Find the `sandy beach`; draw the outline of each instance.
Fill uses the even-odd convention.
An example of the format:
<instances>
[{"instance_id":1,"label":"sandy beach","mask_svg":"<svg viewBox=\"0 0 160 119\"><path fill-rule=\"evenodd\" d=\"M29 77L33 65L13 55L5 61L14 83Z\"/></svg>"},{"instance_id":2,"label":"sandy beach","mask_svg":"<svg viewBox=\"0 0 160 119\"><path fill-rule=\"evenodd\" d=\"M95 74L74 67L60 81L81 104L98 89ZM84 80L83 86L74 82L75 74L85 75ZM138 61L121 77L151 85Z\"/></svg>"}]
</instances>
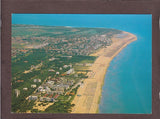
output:
<instances>
[{"instance_id":1,"label":"sandy beach","mask_svg":"<svg viewBox=\"0 0 160 119\"><path fill-rule=\"evenodd\" d=\"M72 113L96 113L98 109L100 97L105 75L108 67L112 59L125 47L132 42L136 40L137 40L137 38L136 36L132 34L127 32L123 32L123 33L118 35L114 35L111 40L112 40L112 45L105 48L103 48L96 52L97 53L92 54L92 56L98 56L98 57L94 63L90 68L91 72L88 73L88 78L84 80L84 85L79 88L77 94L82 96L75 96L75 97L72 103L75 104L74 108L72 109Z\"/></svg>"}]
</instances>

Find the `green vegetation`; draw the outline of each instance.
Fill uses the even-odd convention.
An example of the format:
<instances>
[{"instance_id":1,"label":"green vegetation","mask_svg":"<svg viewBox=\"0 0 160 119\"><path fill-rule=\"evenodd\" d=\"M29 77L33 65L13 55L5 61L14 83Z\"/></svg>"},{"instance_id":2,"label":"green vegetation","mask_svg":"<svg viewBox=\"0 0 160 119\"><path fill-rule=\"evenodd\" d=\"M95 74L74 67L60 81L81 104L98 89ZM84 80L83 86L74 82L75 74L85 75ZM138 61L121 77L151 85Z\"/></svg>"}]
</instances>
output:
<instances>
[{"instance_id":1,"label":"green vegetation","mask_svg":"<svg viewBox=\"0 0 160 119\"><path fill-rule=\"evenodd\" d=\"M71 108L75 105L73 104L72 104L69 102L57 101L59 102L55 102L55 104L49 107L44 111L47 113L67 113L71 112Z\"/></svg>"},{"instance_id":2,"label":"green vegetation","mask_svg":"<svg viewBox=\"0 0 160 119\"><path fill-rule=\"evenodd\" d=\"M26 98L31 95L37 95L39 99L40 97L44 97L46 93L38 92L37 88L45 83L50 80L54 80L54 84L51 85L45 84L51 87L50 88L49 92L52 93L51 91L55 91L53 94L49 96L53 98L57 93L61 94L52 105L45 110L45 112L52 113L69 113L74 105L71 102L76 94L78 88L77 84L81 82L81 80L87 78L87 73L90 72L89 68L96 59L97 57L89 55L100 49L107 46L112 44L111 37L115 34L121 33L121 31L113 29L97 28L77 28L58 26L47 26L25 25L12 25L12 59L11 61L12 65L11 69L12 73L12 97L11 108L12 112L25 112L30 109L32 113L43 112L33 108L35 100L27 100ZM59 92L61 90L56 87L61 84L65 88L61 89L63 93ZM20 93L16 97L15 89L17 89ZM40 79L42 82L34 82L34 79ZM73 94L65 95L67 91ZM35 88L31 87L31 85L35 85ZM48 103L41 104L44 106ZM73 69L75 71L69 71ZM69 87L66 89L67 85Z\"/></svg>"},{"instance_id":3,"label":"green vegetation","mask_svg":"<svg viewBox=\"0 0 160 119\"><path fill-rule=\"evenodd\" d=\"M66 100L68 101L65 100L69 98L69 96L62 96L58 98L61 99L57 102L56 102L45 110L46 113L70 113L73 106L74 108L75 104L71 104L72 100L74 99L75 95L69 95L71 96L70 100ZM71 93L72 93L76 94L79 87L78 85L77 87L72 90Z\"/></svg>"}]
</instances>

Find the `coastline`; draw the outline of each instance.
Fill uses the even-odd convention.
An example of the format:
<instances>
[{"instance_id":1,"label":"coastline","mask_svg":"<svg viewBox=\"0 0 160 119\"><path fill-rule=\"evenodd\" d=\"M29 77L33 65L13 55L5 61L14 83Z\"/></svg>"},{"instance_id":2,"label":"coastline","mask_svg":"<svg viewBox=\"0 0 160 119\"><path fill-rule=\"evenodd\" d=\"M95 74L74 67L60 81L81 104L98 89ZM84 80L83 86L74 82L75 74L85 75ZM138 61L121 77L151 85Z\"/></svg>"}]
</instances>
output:
<instances>
[{"instance_id":1,"label":"coastline","mask_svg":"<svg viewBox=\"0 0 160 119\"><path fill-rule=\"evenodd\" d=\"M110 63L115 56L124 48L129 44L134 41L138 38L134 35L130 33L126 32L122 32L122 34L126 34L125 36L117 37L117 35L114 35L111 40L112 40L112 44L111 46L107 46L107 48L103 48L96 52L97 53L92 54L92 56L98 56L98 57L94 63L90 68L91 72L88 73L88 78L84 80L84 85L79 88L77 92L78 95L82 95L80 96L75 96L74 100L71 102L76 105L73 108L71 113L97 113L98 111L99 103L101 98L102 88L104 84L104 78Z\"/></svg>"}]
</instances>

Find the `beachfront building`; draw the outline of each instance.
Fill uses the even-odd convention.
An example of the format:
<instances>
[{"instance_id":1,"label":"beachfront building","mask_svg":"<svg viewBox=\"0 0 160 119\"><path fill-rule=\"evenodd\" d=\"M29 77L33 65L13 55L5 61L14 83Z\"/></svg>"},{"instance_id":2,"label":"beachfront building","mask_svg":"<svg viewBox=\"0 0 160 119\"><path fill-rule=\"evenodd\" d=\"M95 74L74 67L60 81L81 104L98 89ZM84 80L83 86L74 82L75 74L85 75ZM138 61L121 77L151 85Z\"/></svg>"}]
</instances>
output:
<instances>
[{"instance_id":1,"label":"beachfront building","mask_svg":"<svg viewBox=\"0 0 160 119\"><path fill-rule=\"evenodd\" d=\"M41 86L39 86L37 90L39 91L37 92L42 92L43 91L43 87Z\"/></svg>"},{"instance_id":2,"label":"beachfront building","mask_svg":"<svg viewBox=\"0 0 160 119\"><path fill-rule=\"evenodd\" d=\"M44 89L46 92L50 92L52 90L47 86L45 86Z\"/></svg>"},{"instance_id":3,"label":"beachfront building","mask_svg":"<svg viewBox=\"0 0 160 119\"><path fill-rule=\"evenodd\" d=\"M64 89L67 89L65 90L69 89L69 85L63 85Z\"/></svg>"},{"instance_id":4,"label":"beachfront building","mask_svg":"<svg viewBox=\"0 0 160 119\"><path fill-rule=\"evenodd\" d=\"M51 102L54 102L54 98L44 97L40 97L40 99L38 99L42 102L43 101Z\"/></svg>"},{"instance_id":5,"label":"beachfront building","mask_svg":"<svg viewBox=\"0 0 160 119\"><path fill-rule=\"evenodd\" d=\"M39 98L36 96L29 96L29 98L27 99L32 100L37 100Z\"/></svg>"},{"instance_id":6,"label":"beachfront building","mask_svg":"<svg viewBox=\"0 0 160 119\"><path fill-rule=\"evenodd\" d=\"M49 81L48 80L46 84L52 84L53 86L54 82L55 81L50 80Z\"/></svg>"},{"instance_id":7,"label":"beachfront building","mask_svg":"<svg viewBox=\"0 0 160 119\"><path fill-rule=\"evenodd\" d=\"M50 80L46 82L46 85L51 88L53 87L54 83L55 82Z\"/></svg>"},{"instance_id":8,"label":"beachfront building","mask_svg":"<svg viewBox=\"0 0 160 119\"><path fill-rule=\"evenodd\" d=\"M59 85L55 86L52 88L54 91L63 91L64 93L64 87L62 87Z\"/></svg>"},{"instance_id":9,"label":"beachfront building","mask_svg":"<svg viewBox=\"0 0 160 119\"><path fill-rule=\"evenodd\" d=\"M49 92L52 90L47 86L45 85L43 86L39 86L37 90L38 90L38 92L44 93Z\"/></svg>"},{"instance_id":10,"label":"beachfront building","mask_svg":"<svg viewBox=\"0 0 160 119\"><path fill-rule=\"evenodd\" d=\"M74 68L71 69L66 72L67 75L75 73L74 72Z\"/></svg>"},{"instance_id":11,"label":"beachfront building","mask_svg":"<svg viewBox=\"0 0 160 119\"><path fill-rule=\"evenodd\" d=\"M73 80L68 80L67 83L69 86L73 85L75 81Z\"/></svg>"},{"instance_id":12,"label":"beachfront building","mask_svg":"<svg viewBox=\"0 0 160 119\"><path fill-rule=\"evenodd\" d=\"M47 94L60 94L58 95L62 94L61 95L65 92L63 91L49 91L51 92L47 92Z\"/></svg>"},{"instance_id":13,"label":"beachfront building","mask_svg":"<svg viewBox=\"0 0 160 119\"><path fill-rule=\"evenodd\" d=\"M52 90L56 93L62 93L60 94L64 93L65 88L64 85L54 85L52 88ZM65 86L68 88L70 87Z\"/></svg>"},{"instance_id":14,"label":"beachfront building","mask_svg":"<svg viewBox=\"0 0 160 119\"><path fill-rule=\"evenodd\" d=\"M92 64L90 63L86 63L85 66L92 66Z\"/></svg>"}]
</instances>

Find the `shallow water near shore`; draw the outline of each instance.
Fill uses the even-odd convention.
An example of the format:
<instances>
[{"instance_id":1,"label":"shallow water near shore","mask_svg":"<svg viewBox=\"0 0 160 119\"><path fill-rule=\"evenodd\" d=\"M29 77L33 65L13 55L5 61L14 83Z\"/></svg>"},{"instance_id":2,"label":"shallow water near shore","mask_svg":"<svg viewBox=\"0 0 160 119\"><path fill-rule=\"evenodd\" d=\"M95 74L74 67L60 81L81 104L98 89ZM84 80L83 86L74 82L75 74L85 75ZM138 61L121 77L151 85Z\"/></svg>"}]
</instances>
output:
<instances>
[{"instance_id":1,"label":"shallow water near shore","mask_svg":"<svg viewBox=\"0 0 160 119\"><path fill-rule=\"evenodd\" d=\"M106 73L102 90L102 95L99 106L99 113L112 113L117 114L115 113L134 114L140 114L138 113L147 114L152 113L152 51L151 28L151 24L144 26L146 27L137 26L137 29L131 29L132 32L137 36L137 40L133 42L126 47L111 61ZM142 26L144 25L142 22Z\"/></svg>"}]
</instances>

